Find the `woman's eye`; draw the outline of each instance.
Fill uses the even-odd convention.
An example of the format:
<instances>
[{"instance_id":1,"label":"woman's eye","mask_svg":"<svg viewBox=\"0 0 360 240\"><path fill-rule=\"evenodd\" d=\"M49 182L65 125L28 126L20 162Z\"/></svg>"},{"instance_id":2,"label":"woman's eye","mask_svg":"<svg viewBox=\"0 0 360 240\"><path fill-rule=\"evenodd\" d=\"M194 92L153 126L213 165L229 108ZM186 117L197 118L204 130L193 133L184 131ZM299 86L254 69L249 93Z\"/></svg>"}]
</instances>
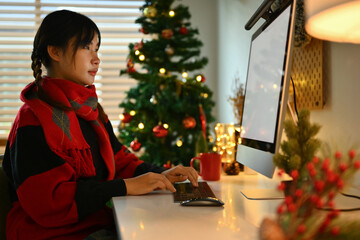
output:
<instances>
[{"instance_id":1,"label":"woman's eye","mask_svg":"<svg viewBox=\"0 0 360 240\"><path fill-rule=\"evenodd\" d=\"M90 48L91 47L87 45L83 47L85 48L83 49L85 49L89 50Z\"/></svg>"}]
</instances>

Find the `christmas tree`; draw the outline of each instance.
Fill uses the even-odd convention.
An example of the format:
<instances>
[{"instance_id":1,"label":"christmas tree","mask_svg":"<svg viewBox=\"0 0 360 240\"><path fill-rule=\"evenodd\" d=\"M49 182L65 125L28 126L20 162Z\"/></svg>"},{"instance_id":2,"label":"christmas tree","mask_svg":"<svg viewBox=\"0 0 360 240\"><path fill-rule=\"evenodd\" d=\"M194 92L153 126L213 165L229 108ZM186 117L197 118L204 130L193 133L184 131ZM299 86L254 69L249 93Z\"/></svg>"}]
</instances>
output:
<instances>
[{"instance_id":1,"label":"christmas tree","mask_svg":"<svg viewBox=\"0 0 360 240\"><path fill-rule=\"evenodd\" d=\"M119 106L124 109L119 128L119 136L122 142L135 152L140 151L140 159L160 165L182 164L188 166L191 158L199 152L207 151L203 149L211 144L211 138L209 134L209 124L215 120L210 111L214 105L212 99L212 92L205 84L206 79L201 70L208 62L207 58L200 56L200 48L203 43L196 38L198 30L191 27L189 20L191 16L187 7L180 4L175 5L174 0L146 0L144 5L139 10L143 13L136 21L140 26L140 31L148 37L140 42L129 44L129 52L126 69L121 70L120 74L127 74L138 82L137 86L130 89L125 99Z\"/></svg>"}]
</instances>

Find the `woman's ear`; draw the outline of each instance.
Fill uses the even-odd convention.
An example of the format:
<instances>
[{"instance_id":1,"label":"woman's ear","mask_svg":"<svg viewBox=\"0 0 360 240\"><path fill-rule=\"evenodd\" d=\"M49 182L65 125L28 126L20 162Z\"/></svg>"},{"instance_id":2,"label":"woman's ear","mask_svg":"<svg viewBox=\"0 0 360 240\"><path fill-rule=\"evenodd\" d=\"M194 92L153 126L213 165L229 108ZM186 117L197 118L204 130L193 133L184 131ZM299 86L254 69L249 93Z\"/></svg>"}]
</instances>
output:
<instances>
[{"instance_id":1,"label":"woman's ear","mask_svg":"<svg viewBox=\"0 0 360 240\"><path fill-rule=\"evenodd\" d=\"M48 53L50 57L53 61L58 61L56 62L60 61L61 57L62 57L63 51L60 47L52 46L49 45L47 48Z\"/></svg>"}]
</instances>

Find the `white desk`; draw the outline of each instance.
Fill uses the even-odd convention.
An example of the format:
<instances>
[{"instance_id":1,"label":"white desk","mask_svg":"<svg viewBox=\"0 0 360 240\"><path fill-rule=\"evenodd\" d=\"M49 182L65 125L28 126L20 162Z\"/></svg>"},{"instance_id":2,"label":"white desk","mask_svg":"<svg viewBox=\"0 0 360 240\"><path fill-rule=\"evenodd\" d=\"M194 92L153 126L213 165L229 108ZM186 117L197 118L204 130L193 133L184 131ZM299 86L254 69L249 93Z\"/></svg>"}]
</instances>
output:
<instances>
[{"instance_id":1,"label":"white desk","mask_svg":"<svg viewBox=\"0 0 360 240\"><path fill-rule=\"evenodd\" d=\"M115 217L120 235L122 240L137 239L187 239L227 239L258 239L258 228L263 218L267 216L271 217L275 216L276 208L281 200L248 200L241 194L240 190L246 188L273 188L277 186L278 182L266 178L260 175L245 175L241 172L239 176L221 176L221 180L217 182L208 182L217 197L225 203L224 207L185 207L173 202L173 196L171 192L165 192L161 191L141 196L135 196L117 197L113 198Z\"/></svg>"}]
</instances>

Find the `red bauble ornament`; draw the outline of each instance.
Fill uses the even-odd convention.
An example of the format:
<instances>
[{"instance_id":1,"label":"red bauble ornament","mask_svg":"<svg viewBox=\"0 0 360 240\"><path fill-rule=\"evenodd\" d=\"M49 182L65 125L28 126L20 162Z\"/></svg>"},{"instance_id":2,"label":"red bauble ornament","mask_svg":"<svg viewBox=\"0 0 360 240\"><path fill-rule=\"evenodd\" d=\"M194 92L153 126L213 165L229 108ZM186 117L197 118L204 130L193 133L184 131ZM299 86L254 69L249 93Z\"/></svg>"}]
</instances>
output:
<instances>
[{"instance_id":1,"label":"red bauble ornament","mask_svg":"<svg viewBox=\"0 0 360 240\"><path fill-rule=\"evenodd\" d=\"M165 29L163 30L162 31L161 35L164 39L168 39L172 37L173 36L173 32L172 29Z\"/></svg>"},{"instance_id":2,"label":"red bauble ornament","mask_svg":"<svg viewBox=\"0 0 360 240\"><path fill-rule=\"evenodd\" d=\"M182 26L181 28L180 26L179 32L180 34L185 35L189 32L188 31L186 27Z\"/></svg>"},{"instance_id":3,"label":"red bauble ornament","mask_svg":"<svg viewBox=\"0 0 360 240\"><path fill-rule=\"evenodd\" d=\"M158 125L153 128L153 132L156 137L161 138L167 136L168 132L168 130L161 125Z\"/></svg>"},{"instance_id":4,"label":"red bauble ornament","mask_svg":"<svg viewBox=\"0 0 360 240\"><path fill-rule=\"evenodd\" d=\"M130 143L130 148L131 146L132 150L137 151L141 148L141 143L137 141L139 140L136 139L134 140Z\"/></svg>"},{"instance_id":5,"label":"red bauble ornament","mask_svg":"<svg viewBox=\"0 0 360 240\"><path fill-rule=\"evenodd\" d=\"M202 75L197 75L196 77L196 81L199 82L205 83L204 82L206 81L206 77L205 79L204 75L200 74Z\"/></svg>"},{"instance_id":6,"label":"red bauble ornament","mask_svg":"<svg viewBox=\"0 0 360 240\"><path fill-rule=\"evenodd\" d=\"M134 64L131 58L130 57L127 61L127 67L129 68L133 68L134 66Z\"/></svg>"},{"instance_id":7,"label":"red bauble ornament","mask_svg":"<svg viewBox=\"0 0 360 240\"><path fill-rule=\"evenodd\" d=\"M144 33L142 34L147 34L148 33L144 28L140 28L140 32Z\"/></svg>"},{"instance_id":8,"label":"red bauble ornament","mask_svg":"<svg viewBox=\"0 0 360 240\"><path fill-rule=\"evenodd\" d=\"M127 68L127 73L135 73L136 71L134 67L131 67Z\"/></svg>"},{"instance_id":9,"label":"red bauble ornament","mask_svg":"<svg viewBox=\"0 0 360 240\"><path fill-rule=\"evenodd\" d=\"M127 114L126 112L122 114L123 116L121 120L123 123L128 123L132 120L132 116L128 113Z\"/></svg>"},{"instance_id":10,"label":"red bauble ornament","mask_svg":"<svg viewBox=\"0 0 360 240\"><path fill-rule=\"evenodd\" d=\"M138 50L142 49L144 45L143 41L139 41L141 42L135 44L134 49L134 50Z\"/></svg>"},{"instance_id":11,"label":"red bauble ornament","mask_svg":"<svg viewBox=\"0 0 360 240\"><path fill-rule=\"evenodd\" d=\"M167 169L170 169L171 168L171 164L169 160L167 163L163 164L163 167Z\"/></svg>"},{"instance_id":12,"label":"red bauble ornament","mask_svg":"<svg viewBox=\"0 0 360 240\"><path fill-rule=\"evenodd\" d=\"M185 119L183 119L182 123L185 129L193 129L196 125L196 121L194 117L190 116L186 117Z\"/></svg>"}]
</instances>

